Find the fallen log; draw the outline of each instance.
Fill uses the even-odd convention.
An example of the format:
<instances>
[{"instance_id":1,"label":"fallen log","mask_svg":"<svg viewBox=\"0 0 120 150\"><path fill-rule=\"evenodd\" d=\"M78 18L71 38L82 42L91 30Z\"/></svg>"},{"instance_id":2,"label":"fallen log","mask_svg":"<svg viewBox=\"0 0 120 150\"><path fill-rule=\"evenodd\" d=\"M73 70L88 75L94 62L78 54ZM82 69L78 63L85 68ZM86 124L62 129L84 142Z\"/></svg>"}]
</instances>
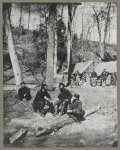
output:
<instances>
[{"instance_id":1,"label":"fallen log","mask_svg":"<svg viewBox=\"0 0 120 150\"><path fill-rule=\"evenodd\" d=\"M47 125L49 126L44 128L38 127L38 130L36 132L36 136L38 137L42 136L47 135L60 129L61 128L62 128L66 125L68 125L75 122L76 121L71 118L69 118L69 117L66 113L63 117L59 117L59 120L57 122L53 122L50 124ZM90 109L92 110L86 111L84 118L85 118L101 109L101 107L99 106L95 106L97 107Z\"/></svg>"},{"instance_id":2,"label":"fallen log","mask_svg":"<svg viewBox=\"0 0 120 150\"><path fill-rule=\"evenodd\" d=\"M21 140L25 137L28 131L27 129L20 129L19 131L14 134L14 135L9 138L10 145L11 144L12 144Z\"/></svg>"}]
</instances>

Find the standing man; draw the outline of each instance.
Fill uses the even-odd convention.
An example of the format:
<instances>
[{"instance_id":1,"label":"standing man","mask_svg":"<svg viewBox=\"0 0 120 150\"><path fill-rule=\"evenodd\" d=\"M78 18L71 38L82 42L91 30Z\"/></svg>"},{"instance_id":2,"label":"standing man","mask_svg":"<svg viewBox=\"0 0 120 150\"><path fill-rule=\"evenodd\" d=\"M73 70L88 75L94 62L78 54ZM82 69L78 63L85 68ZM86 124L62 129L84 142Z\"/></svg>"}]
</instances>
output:
<instances>
[{"instance_id":1,"label":"standing man","mask_svg":"<svg viewBox=\"0 0 120 150\"><path fill-rule=\"evenodd\" d=\"M58 95L58 99L56 103L55 104L55 115L57 115L59 113L60 109L60 105L62 105L61 114L62 115L66 113L67 111L68 104L72 103L71 102L72 95L70 91L67 89L66 89L64 84L62 83L59 84L60 94Z\"/></svg>"},{"instance_id":2,"label":"standing man","mask_svg":"<svg viewBox=\"0 0 120 150\"><path fill-rule=\"evenodd\" d=\"M92 71L90 78L91 86L94 86L92 85L96 86L97 74L95 71L95 69L93 69L93 73Z\"/></svg>"},{"instance_id":3,"label":"standing man","mask_svg":"<svg viewBox=\"0 0 120 150\"><path fill-rule=\"evenodd\" d=\"M52 114L53 112L54 114L54 108L53 103L48 100L51 100L51 97L47 90L46 84L42 84L41 89L37 92L36 96L33 101L33 104L34 112L37 112L37 110L42 114L40 115L45 116L46 112L44 106L45 108L45 105L49 106L49 108Z\"/></svg>"},{"instance_id":4,"label":"standing man","mask_svg":"<svg viewBox=\"0 0 120 150\"><path fill-rule=\"evenodd\" d=\"M80 84L80 79L79 72L77 70L76 77L76 86L79 86Z\"/></svg>"},{"instance_id":5,"label":"standing man","mask_svg":"<svg viewBox=\"0 0 120 150\"><path fill-rule=\"evenodd\" d=\"M105 68L101 74L102 84L102 86L105 86L106 85L106 81L108 74L106 71L106 70Z\"/></svg>"},{"instance_id":6,"label":"standing man","mask_svg":"<svg viewBox=\"0 0 120 150\"><path fill-rule=\"evenodd\" d=\"M74 94L74 98L71 104L69 105L69 109L67 111L67 115L68 113L69 117L73 118L76 122L79 122L80 120L84 120L83 115L84 117L85 112L82 108L82 101L81 103L79 94Z\"/></svg>"},{"instance_id":7,"label":"standing man","mask_svg":"<svg viewBox=\"0 0 120 150\"><path fill-rule=\"evenodd\" d=\"M18 96L21 101L25 98L28 102L31 98L32 98L30 92L30 88L28 88L27 85L26 87L24 82L21 82L21 86L18 91Z\"/></svg>"}]
</instances>

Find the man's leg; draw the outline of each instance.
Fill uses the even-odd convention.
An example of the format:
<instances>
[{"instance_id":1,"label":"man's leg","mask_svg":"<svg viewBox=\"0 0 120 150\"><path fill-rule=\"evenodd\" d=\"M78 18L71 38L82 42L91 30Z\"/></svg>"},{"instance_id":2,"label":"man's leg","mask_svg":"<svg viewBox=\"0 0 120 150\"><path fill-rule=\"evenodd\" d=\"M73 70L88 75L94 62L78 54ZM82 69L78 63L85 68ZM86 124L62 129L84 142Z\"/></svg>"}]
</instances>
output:
<instances>
[{"instance_id":1,"label":"man's leg","mask_svg":"<svg viewBox=\"0 0 120 150\"><path fill-rule=\"evenodd\" d=\"M52 114L53 112L54 114L55 109L54 108L53 103L47 100L45 100L45 104L50 107L49 108Z\"/></svg>"},{"instance_id":2,"label":"man's leg","mask_svg":"<svg viewBox=\"0 0 120 150\"><path fill-rule=\"evenodd\" d=\"M37 112L37 107L33 106L34 112Z\"/></svg>"},{"instance_id":3,"label":"man's leg","mask_svg":"<svg viewBox=\"0 0 120 150\"><path fill-rule=\"evenodd\" d=\"M27 93L25 97L25 98L28 102L32 97L30 93Z\"/></svg>"},{"instance_id":4,"label":"man's leg","mask_svg":"<svg viewBox=\"0 0 120 150\"><path fill-rule=\"evenodd\" d=\"M64 103L63 101L62 111L61 109L61 115L65 114L67 111L68 103L69 103L66 99Z\"/></svg>"},{"instance_id":5,"label":"man's leg","mask_svg":"<svg viewBox=\"0 0 120 150\"><path fill-rule=\"evenodd\" d=\"M59 112L59 107L62 102L63 101L57 100L55 104L55 114L56 116Z\"/></svg>"},{"instance_id":6,"label":"man's leg","mask_svg":"<svg viewBox=\"0 0 120 150\"><path fill-rule=\"evenodd\" d=\"M74 122L78 122L78 120L76 116L74 115L76 114L71 113L67 113L69 117L73 119L74 120L76 121Z\"/></svg>"},{"instance_id":7,"label":"man's leg","mask_svg":"<svg viewBox=\"0 0 120 150\"><path fill-rule=\"evenodd\" d=\"M76 114L76 116L79 122L80 121L84 121L85 120L84 115L85 115L85 111L83 110L78 114Z\"/></svg>"},{"instance_id":8,"label":"man's leg","mask_svg":"<svg viewBox=\"0 0 120 150\"><path fill-rule=\"evenodd\" d=\"M46 115L45 114L45 109L44 111L45 103L46 102L40 101L38 103L38 109L42 116Z\"/></svg>"},{"instance_id":9,"label":"man's leg","mask_svg":"<svg viewBox=\"0 0 120 150\"><path fill-rule=\"evenodd\" d=\"M37 112L38 107L36 106L38 106L37 103L38 102L33 101L32 105L35 113L36 112Z\"/></svg>"}]
</instances>

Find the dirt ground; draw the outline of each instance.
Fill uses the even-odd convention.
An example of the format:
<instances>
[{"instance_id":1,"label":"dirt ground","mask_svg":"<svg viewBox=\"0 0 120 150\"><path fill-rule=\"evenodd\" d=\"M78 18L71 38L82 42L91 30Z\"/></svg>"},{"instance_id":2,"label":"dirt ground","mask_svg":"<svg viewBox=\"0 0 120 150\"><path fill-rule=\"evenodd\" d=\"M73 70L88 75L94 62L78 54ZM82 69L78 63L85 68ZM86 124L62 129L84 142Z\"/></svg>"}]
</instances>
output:
<instances>
[{"instance_id":1,"label":"dirt ground","mask_svg":"<svg viewBox=\"0 0 120 150\"><path fill-rule=\"evenodd\" d=\"M83 108L85 111L90 109L96 106L100 105L101 109L97 112L87 117L86 120L81 123L73 123L62 128L58 131L48 136L37 138L32 135L32 132L28 133L27 137L25 137L23 142L17 145L17 147L41 147L39 146L45 147L49 146L58 147L85 147L89 146L96 147L107 147L115 145L115 144L117 140L117 87L110 86L108 87L102 87L98 86L96 87L92 87L88 85L83 85L82 87L78 87L68 88L72 93L79 93L81 99L83 103ZM57 119L49 113L50 114L47 114L45 118L41 117L39 113L33 113L33 110L30 103L25 101L22 103L19 102L15 91L14 90L10 91L6 90L8 91L4 91L4 135L8 134L9 132L9 136L13 134L19 129L22 127L29 128L30 132L31 131L35 131L38 125L38 124L42 126L48 125L53 118L53 120ZM56 101L59 90L58 89L50 93L53 101ZM35 90L31 90L31 93L33 97L34 97L36 93L36 88Z\"/></svg>"}]
</instances>

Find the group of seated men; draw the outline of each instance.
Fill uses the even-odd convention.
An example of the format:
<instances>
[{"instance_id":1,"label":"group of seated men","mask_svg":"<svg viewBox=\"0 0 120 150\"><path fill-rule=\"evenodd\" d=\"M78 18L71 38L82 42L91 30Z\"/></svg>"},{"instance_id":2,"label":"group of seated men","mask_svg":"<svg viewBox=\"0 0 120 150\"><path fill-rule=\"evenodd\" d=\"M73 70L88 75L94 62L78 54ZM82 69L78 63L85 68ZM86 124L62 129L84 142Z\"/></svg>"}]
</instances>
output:
<instances>
[{"instance_id":1,"label":"group of seated men","mask_svg":"<svg viewBox=\"0 0 120 150\"><path fill-rule=\"evenodd\" d=\"M73 96L72 93L67 89L66 89L64 84L62 83L60 83L59 86L60 93L59 93L57 101L53 104L52 100L51 102L51 97L47 90L47 88L46 84L42 84L41 88L38 90L36 95L34 99L33 100L32 104L34 111L35 112L40 111L38 112L42 115L40 116L45 116L47 112L45 108L47 105L48 107L50 112L54 115L56 115L60 113L61 115L66 114L67 114L77 122L83 119L84 121L83 115L84 117L85 112L82 108L82 102L81 102L79 94L76 94L76 92ZM19 88L18 92L18 96L20 100L26 99L27 101L31 100L32 96L31 98L30 90L25 84L23 81L21 84L20 90Z\"/></svg>"}]
</instances>

